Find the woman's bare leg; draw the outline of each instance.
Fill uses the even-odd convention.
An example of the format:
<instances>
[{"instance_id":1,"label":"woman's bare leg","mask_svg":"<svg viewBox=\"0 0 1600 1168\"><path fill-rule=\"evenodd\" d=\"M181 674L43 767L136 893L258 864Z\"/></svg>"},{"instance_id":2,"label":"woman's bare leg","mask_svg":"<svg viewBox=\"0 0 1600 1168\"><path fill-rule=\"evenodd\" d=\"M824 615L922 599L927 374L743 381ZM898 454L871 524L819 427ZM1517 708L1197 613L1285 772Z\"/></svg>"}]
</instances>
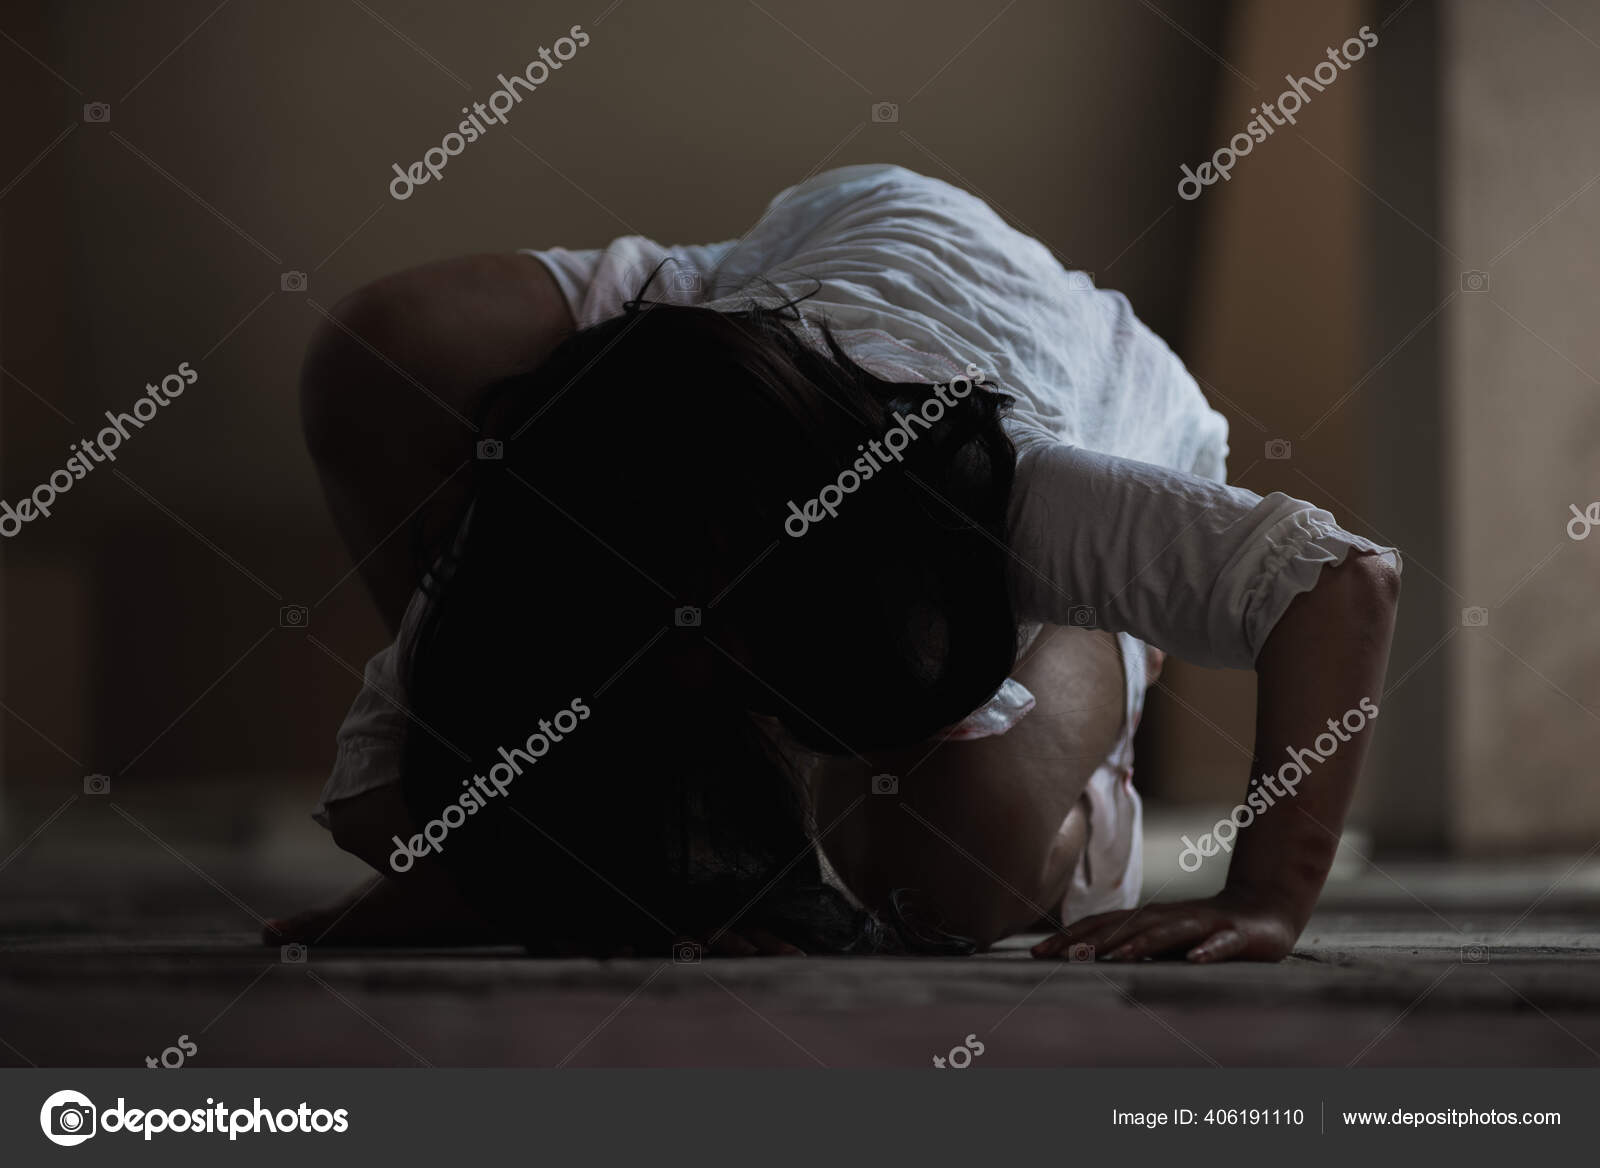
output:
<instances>
[{"instance_id":1,"label":"woman's bare leg","mask_svg":"<svg viewBox=\"0 0 1600 1168\"><path fill-rule=\"evenodd\" d=\"M269 945L295 941L306 944L351 945L481 944L506 939L461 896L449 874L436 862L414 863L403 876L393 873L388 860L395 850L394 835L406 840L412 833L411 818L399 786L387 786L328 804L327 813L335 844L369 864L377 875L328 903L268 923L262 938Z\"/></svg>"},{"instance_id":2,"label":"woman's bare leg","mask_svg":"<svg viewBox=\"0 0 1600 1168\"><path fill-rule=\"evenodd\" d=\"M1124 718L1124 675L1116 638L1104 632L1047 626L1012 674L1036 696L1037 707L1005 735L874 755L866 760L830 758L810 773L819 831L831 827L823 842L830 861L853 892L872 908L882 909L894 889L917 889L920 902L940 916L943 930L989 944L1057 911L1087 839L1085 822L1077 807L1079 795L1117 742ZM896 775L899 786L893 798L872 794L871 776L877 773Z\"/></svg>"},{"instance_id":3,"label":"woman's bare leg","mask_svg":"<svg viewBox=\"0 0 1600 1168\"><path fill-rule=\"evenodd\" d=\"M573 318L547 269L533 257L513 254L462 257L400 272L368 285L336 305L312 339L302 371L301 400L306 438L339 531L391 634L396 631L419 576L405 528L423 504L458 502L466 484L460 472L475 452L471 417L478 394L492 382L534 369L573 327ZM410 836L413 827L397 786L336 804L329 810L336 843L371 864L379 876L327 905L268 923L264 941L337 944L472 943L495 939L493 931L456 892L444 871L420 864L403 880L388 872L391 835Z\"/></svg>"}]
</instances>

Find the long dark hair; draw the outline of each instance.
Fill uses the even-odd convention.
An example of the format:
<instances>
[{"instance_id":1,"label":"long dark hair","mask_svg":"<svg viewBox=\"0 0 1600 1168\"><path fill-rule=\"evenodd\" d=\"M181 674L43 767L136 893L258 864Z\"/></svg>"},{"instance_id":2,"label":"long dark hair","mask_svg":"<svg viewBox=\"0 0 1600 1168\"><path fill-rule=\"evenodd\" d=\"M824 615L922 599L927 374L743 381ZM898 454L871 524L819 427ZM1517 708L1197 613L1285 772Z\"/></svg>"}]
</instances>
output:
<instances>
[{"instance_id":1,"label":"long dark hair","mask_svg":"<svg viewBox=\"0 0 1600 1168\"><path fill-rule=\"evenodd\" d=\"M489 388L478 410L481 444L466 510L433 527L423 618L402 663L414 716L401 781L419 825L476 788L478 803L441 845L441 856L472 898L536 949L555 938L660 951L676 937L732 924L768 927L820 952L876 943L888 935L821 883L789 749L846 755L922 741L982 705L1012 669L1018 640L1003 547L1015 452L1000 423L1010 398L978 386L800 536L784 522L936 392L933 385L883 381L849 358L825 326L810 336L795 301L725 312L632 300L623 315L570 335L538 370ZM568 730L526 763L538 724L577 706L559 724ZM509 760L519 768L502 793L481 778Z\"/></svg>"}]
</instances>

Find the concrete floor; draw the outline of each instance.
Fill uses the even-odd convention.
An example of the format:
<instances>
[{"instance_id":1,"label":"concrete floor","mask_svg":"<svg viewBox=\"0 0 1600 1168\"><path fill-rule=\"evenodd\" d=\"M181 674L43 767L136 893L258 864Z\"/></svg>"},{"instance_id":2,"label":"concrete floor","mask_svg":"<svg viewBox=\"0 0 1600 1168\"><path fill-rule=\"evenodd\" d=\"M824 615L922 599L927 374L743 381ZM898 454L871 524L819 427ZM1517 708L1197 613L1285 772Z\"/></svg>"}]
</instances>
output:
<instances>
[{"instance_id":1,"label":"concrete floor","mask_svg":"<svg viewBox=\"0 0 1600 1168\"><path fill-rule=\"evenodd\" d=\"M1033 962L1020 941L976 959L707 960L698 964L526 960L512 951L313 951L299 964L255 944L255 915L275 915L318 900L358 879L361 867L336 854L297 813L247 815L218 796L152 810L134 793L78 797L41 831L53 808L8 814L0 854L0 1064L137 1066L188 1038L194 1065L465 1065L926 1066L972 1033L985 1045L977 1066L1600 1065L1600 863L1569 859L1498 865L1346 862L1294 957L1278 966L1095 965ZM1149 823L1150 854L1166 855L1165 843L1205 815ZM1155 865L1146 889L1168 898L1197 891Z\"/></svg>"}]
</instances>

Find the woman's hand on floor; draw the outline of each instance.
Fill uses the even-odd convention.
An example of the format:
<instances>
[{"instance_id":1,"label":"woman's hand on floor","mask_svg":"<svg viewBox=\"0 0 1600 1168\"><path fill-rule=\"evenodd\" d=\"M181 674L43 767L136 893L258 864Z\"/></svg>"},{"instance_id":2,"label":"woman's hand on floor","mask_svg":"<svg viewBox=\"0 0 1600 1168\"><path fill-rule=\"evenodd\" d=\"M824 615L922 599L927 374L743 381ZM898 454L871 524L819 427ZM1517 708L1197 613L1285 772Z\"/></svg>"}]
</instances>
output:
<instances>
[{"instance_id":1,"label":"woman's hand on floor","mask_svg":"<svg viewBox=\"0 0 1600 1168\"><path fill-rule=\"evenodd\" d=\"M1150 957L1183 957L1196 964L1230 960L1277 961L1289 955L1300 930L1292 912L1225 891L1211 898L1148 905L1138 909L1105 913L1083 919L1033 947L1032 954L1039 958L1115 961L1132 961Z\"/></svg>"}]
</instances>

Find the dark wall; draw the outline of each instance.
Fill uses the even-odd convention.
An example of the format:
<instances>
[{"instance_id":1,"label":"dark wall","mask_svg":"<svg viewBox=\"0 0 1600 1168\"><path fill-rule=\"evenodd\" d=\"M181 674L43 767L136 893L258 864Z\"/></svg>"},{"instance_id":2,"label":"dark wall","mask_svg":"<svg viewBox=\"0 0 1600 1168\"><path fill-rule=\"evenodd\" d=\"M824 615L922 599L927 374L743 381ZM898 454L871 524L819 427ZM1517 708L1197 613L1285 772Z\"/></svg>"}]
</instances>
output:
<instances>
[{"instance_id":1,"label":"dark wall","mask_svg":"<svg viewBox=\"0 0 1600 1168\"><path fill-rule=\"evenodd\" d=\"M4 548L6 775L13 796L83 770L116 772L121 781L323 771L358 669L384 638L322 507L298 430L294 392L298 359L323 307L378 274L440 256L547 244L595 245L631 230L677 242L737 235L777 190L829 165L894 160L974 189L1071 263L1126 293L1157 330L1178 345L1183 334L1196 220L1175 209L1177 165L1204 149L1217 64L1183 34L1216 44L1225 5L1190 4L1166 21L1145 5L1024 1L1008 6L922 0L754 5L737 0L665 4L329 4L304 0L178 0L166 4L8 5L5 29L37 59L2 41L7 176L44 154L0 201L3 495L13 499L54 470L105 409L126 410L145 384L190 361L201 379L124 448L114 470L103 466ZM444 179L397 203L387 193L391 162L415 159L459 119L457 112L578 22L592 42L510 119L452 161ZM312 643L303 629L277 627L282 605L310 606ZM285 270L309 273L307 292L280 291ZM897 123L870 121L876 101L898 103ZM84 123L83 105L109 102L109 122Z\"/></svg>"}]
</instances>

